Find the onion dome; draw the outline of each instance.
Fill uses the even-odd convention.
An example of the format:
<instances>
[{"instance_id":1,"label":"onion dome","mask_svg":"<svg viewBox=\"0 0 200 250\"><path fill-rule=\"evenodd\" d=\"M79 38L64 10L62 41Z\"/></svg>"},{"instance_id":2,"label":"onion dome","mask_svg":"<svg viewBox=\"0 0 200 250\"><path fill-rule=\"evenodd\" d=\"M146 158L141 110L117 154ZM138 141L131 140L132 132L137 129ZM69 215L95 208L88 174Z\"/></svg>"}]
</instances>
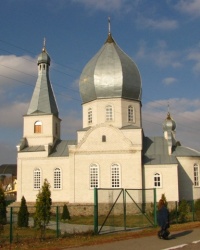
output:
<instances>
[{"instance_id":1,"label":"onion dome","mask_svg":"<svg viewBox=\"0 0 200 250\"><path fill-rule=\"evenodd\" d=\"M171 117L169 112L168 111L167 117L164 122L163 125L163 130L166 131L175 131L176 127L176 123L175 122Z\"/></svg>"},{"instance_id":2,"label":"onion dome","mask_svg":"<svg viewBox=\"0 0 200 250\"><path fill-rule=\"evenodd\" d=\"M109 32L107 40L97 54L88 62L84 68L80 77L79 85L81 98L83 103L86 103L97 99L108 98L121 98L134 100L141 101L141 79L139 71L136 65L130 57L124 52L120 48L116 43Z\"/></svg>"},{"instance_id":3,"label":"onion dome","mask_svg":"<svg viewBox=\"0 0 200 250\"><path fill-rule=\"evenodd\" d=\"M44 41L44 45L42 51L42 52L38 57L38 65L42 63L44 63L50 65L50 57L47 52L45 46L45 39Z\"/></svg>"}]
</instances>

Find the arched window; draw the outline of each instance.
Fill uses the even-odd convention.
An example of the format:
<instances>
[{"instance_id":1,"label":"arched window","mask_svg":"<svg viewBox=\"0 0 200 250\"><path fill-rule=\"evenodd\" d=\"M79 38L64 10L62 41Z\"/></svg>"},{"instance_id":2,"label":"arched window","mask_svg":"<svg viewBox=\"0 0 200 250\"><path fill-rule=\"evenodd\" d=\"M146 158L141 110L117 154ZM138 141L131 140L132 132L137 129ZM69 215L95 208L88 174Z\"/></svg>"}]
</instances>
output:
<instances>
[{"instance_id":1,"label":"arched window","mask_svg":"<svg viewBox=\"0 0 200 250\"><path fill-rule=\"evenodd\" d=\"M198 164L194 164L194 186L199 186L199 165Z\"/></svg>"},{"instance_id":2,"label":"arched window","mask_svg":"<svg viewBox=\"0 0 200 250\"><path fill-rule=\"evenodd\" d=\"M106 108L106 121L112 121L113 119L113 109L111 105L107 105Z\"/></svg>"},{"instance_id":3,"label":"arched window","mask_svg":"<svg viewBox=\"0 0 200 250\"><path fill-rule=\"evenodd\" d=\"M42 131L42 122L40 121L36 121L34 125L34 133L41 133Z\"/></svg>"},{"instance_id":4,"label":"arched window","mask_svg":"<svg viewBox=\"0 0 200 250\"><path fill-rule=\"evenodd\" d=\"M161 177L162 176L158 173L155 173L153 179L154 177L154 187L157 188L162 186Z\"/></svg>"},{"instance_id":5,"label":"arched window","mask_svg":"<svg viewBox=\"0 0 200 250\"><path fill-rule=\"evenodd\" d=\"M59 168L55 168L54 171L54 189L61 189L61 176L62 178L61 173L61 169Z\"/></svg>"},{"instance_id":6,"label":"arched window","mask_svg":"<svg viewBox=\"0 0 200 250\"><path fill-rule=\"evenodd\" d=\"M88 124L91 124L92 122L92 109L90 107L88 110Z\"/></svg>"},{"instance_id":7,"label":"arched window","mask_svg":"<svg viewBox=\"0 0 200 250\"><path fill-rule=\"evenodd\" d=\"M98 188L99 186L99 166L96 164L92 164L90 167L90 188Z\"/></svg>"},{"instance_id":8,"label":"arched window","mask_svg":"<svg viewBox=\"0 0 200 250\"><path fill-rule=\"evenodd\" d=\"M35 190L37 190L41 188L41 170L39 168L35 168L37 169L34 169L34 175L33 179L34 177L33 185Z\"/></svg>"},{"instance_id":9,"label":"arched window","mask_svg":"<svg viewBox=\"0 0 200 250\"><path fill-rule=\"evenodd\" d=\"M129 105L128 108L128 122L132 122L135 123L135 114L134 107L131 105Z\"/></svg>"},{"instance_id":10,"label":"arched window","mask_svg":"<svg viewBox=\"0 0 200 250\"><path fill-rule=\"evenodd\" d=\"M113 164L111 167L111 187L114 188L120 188L121 184L120 168L121 167L117 164Z\"/></svg>"}]
</instances>

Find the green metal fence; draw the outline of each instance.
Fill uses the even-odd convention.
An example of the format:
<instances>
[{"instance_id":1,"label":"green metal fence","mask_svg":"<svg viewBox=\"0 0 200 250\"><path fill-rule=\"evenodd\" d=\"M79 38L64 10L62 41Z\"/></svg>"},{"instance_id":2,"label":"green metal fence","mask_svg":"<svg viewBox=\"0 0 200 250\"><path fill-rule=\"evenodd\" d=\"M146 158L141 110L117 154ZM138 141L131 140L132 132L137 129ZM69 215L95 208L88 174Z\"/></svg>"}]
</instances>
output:
<instances>
[{"instance_id":1,"label":"green metal fence","mask_svg":"<svg viewBox=\"0 0 200 250\"><path fill-rule=\"evenodd\" d=\"M153 227L157 226L157 204L156 189L103 189L99 188L94 190L94 233L96 234L112 232L126 230L135 230L147 227ZM200 200L194 201L187 201L183 200L179 202L168 202L168 208L170 212L170 222L171 224L187 222L196 221L200 220Z\"/></svg>"},{"instance_id":2,"label":"green metal fence","mask_svg":"<svg viewBox=\"0 0 200 250\"><path fill-rule=\"evenodd\" d=\"M156 225L156 189L104 189L100 188L94 190L94 230L95 234L117 231L135 229L139 227L145 227L152 226Z\"/></svg>"},{"instance_id":3,"label":"green metal fence","mask_svg":"<svg viewBox=\"0 0 200 250\"><path fill-rule=\"evenodd\" d=\"M47 225L46 238L57 238L66 234L74 234L86 232L94 232L95 234L106 233L125 230L136 230L140 228L156 226L156 213L157 209L156 196L156 189L94 189L94 204L88 204L84 205L78 204L70 208L70 212L74 211L71 221L62 221L61 217L63 210L63 206L52 206L51 211L52 211L50 223ZM19 207L7 207L7 225L0 225L0 245L4 243L21 242L31 240L41 240L41 231L34 226L34 219L35 207L28 206L29 218L29 223L28 228L20 228L17 224ZM178 223L196 221L200 220L200 200L195 201L191 201L171 202L167 204L170 211L170 223Z\"/></svg>"}]
</instances>

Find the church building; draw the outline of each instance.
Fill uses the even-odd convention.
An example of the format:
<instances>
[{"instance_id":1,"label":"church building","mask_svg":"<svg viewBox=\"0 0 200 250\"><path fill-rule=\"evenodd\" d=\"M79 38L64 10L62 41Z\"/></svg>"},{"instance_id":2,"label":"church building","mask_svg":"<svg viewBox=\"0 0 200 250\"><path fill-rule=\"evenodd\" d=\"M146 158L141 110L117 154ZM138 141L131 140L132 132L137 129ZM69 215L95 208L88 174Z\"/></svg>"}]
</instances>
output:
<instances>
[{"instance_id":1,"label":"church building","mask_svg":"<svg viewBox=\"0 0 200 250\"><path fill-rule=\"evenodd\" d=\"M163 136L147 137L142 127L142 105L141 101L142 91L141 76L136 64L117 44L109 31L107 39L99 51L85 66L80 76L79 89L82 100L82 128L77 131L77 137L73 140L63 140L60 135L61 121L52 86L49 79L50 57L46 50L45 44L38 58L38 76L30 104L27 112L24 116L23 137L17 147L17 202L21 201L23 195L27 202L35 202L38 192L42 186L46 178L51 186L51 197L53 202L94 203L94 187L116 189L116 188L137 189L156 188L158 200L164 192L168 201L190 200L200 198L200 183L199 176L200 152L183 146L175 139L176 124L169 112L163 122Z\"/></svg>"}]
</instances>

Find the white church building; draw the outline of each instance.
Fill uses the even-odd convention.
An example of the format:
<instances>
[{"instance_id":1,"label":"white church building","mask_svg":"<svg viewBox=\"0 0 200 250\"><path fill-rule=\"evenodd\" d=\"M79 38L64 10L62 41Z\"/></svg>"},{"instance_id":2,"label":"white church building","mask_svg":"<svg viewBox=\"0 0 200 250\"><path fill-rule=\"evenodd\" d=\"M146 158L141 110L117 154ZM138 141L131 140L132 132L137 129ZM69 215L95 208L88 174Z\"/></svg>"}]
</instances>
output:
<instances>
[{"instance_id":1,"label":"white church building","mask_svg":"<svg viewBox=\"0 0 200 250\"><path fill-rule=\"evenodd\" d=\"M38 193L46 178L51 186L51 196L53 202L86 203L94 203L94 187L115 189L117 188L138 189L156 188L158 200L163 192L169 201L191 200L200 198L200 181L199 176L200 152L183 146L175 138L176 122L171 118L170 113L166 114L166 118L163 122L163 136L147 137L142 127L142 106L141 102L142 92L141 78L138 68L131 58L119 47L109 31L107 39L100 50L85 66L80 77L79 88L82 101L82 112L83 116L82 128L77 131L77 137L73 140L63 140L60 135L61 120L49 76L50 58L44 46L42 51L38 58L38 77L26 116L24 114L23 137L17 147L17 202L21 201L23 195L27 202L35 202Z\"/></svg>"}]
</instances>

